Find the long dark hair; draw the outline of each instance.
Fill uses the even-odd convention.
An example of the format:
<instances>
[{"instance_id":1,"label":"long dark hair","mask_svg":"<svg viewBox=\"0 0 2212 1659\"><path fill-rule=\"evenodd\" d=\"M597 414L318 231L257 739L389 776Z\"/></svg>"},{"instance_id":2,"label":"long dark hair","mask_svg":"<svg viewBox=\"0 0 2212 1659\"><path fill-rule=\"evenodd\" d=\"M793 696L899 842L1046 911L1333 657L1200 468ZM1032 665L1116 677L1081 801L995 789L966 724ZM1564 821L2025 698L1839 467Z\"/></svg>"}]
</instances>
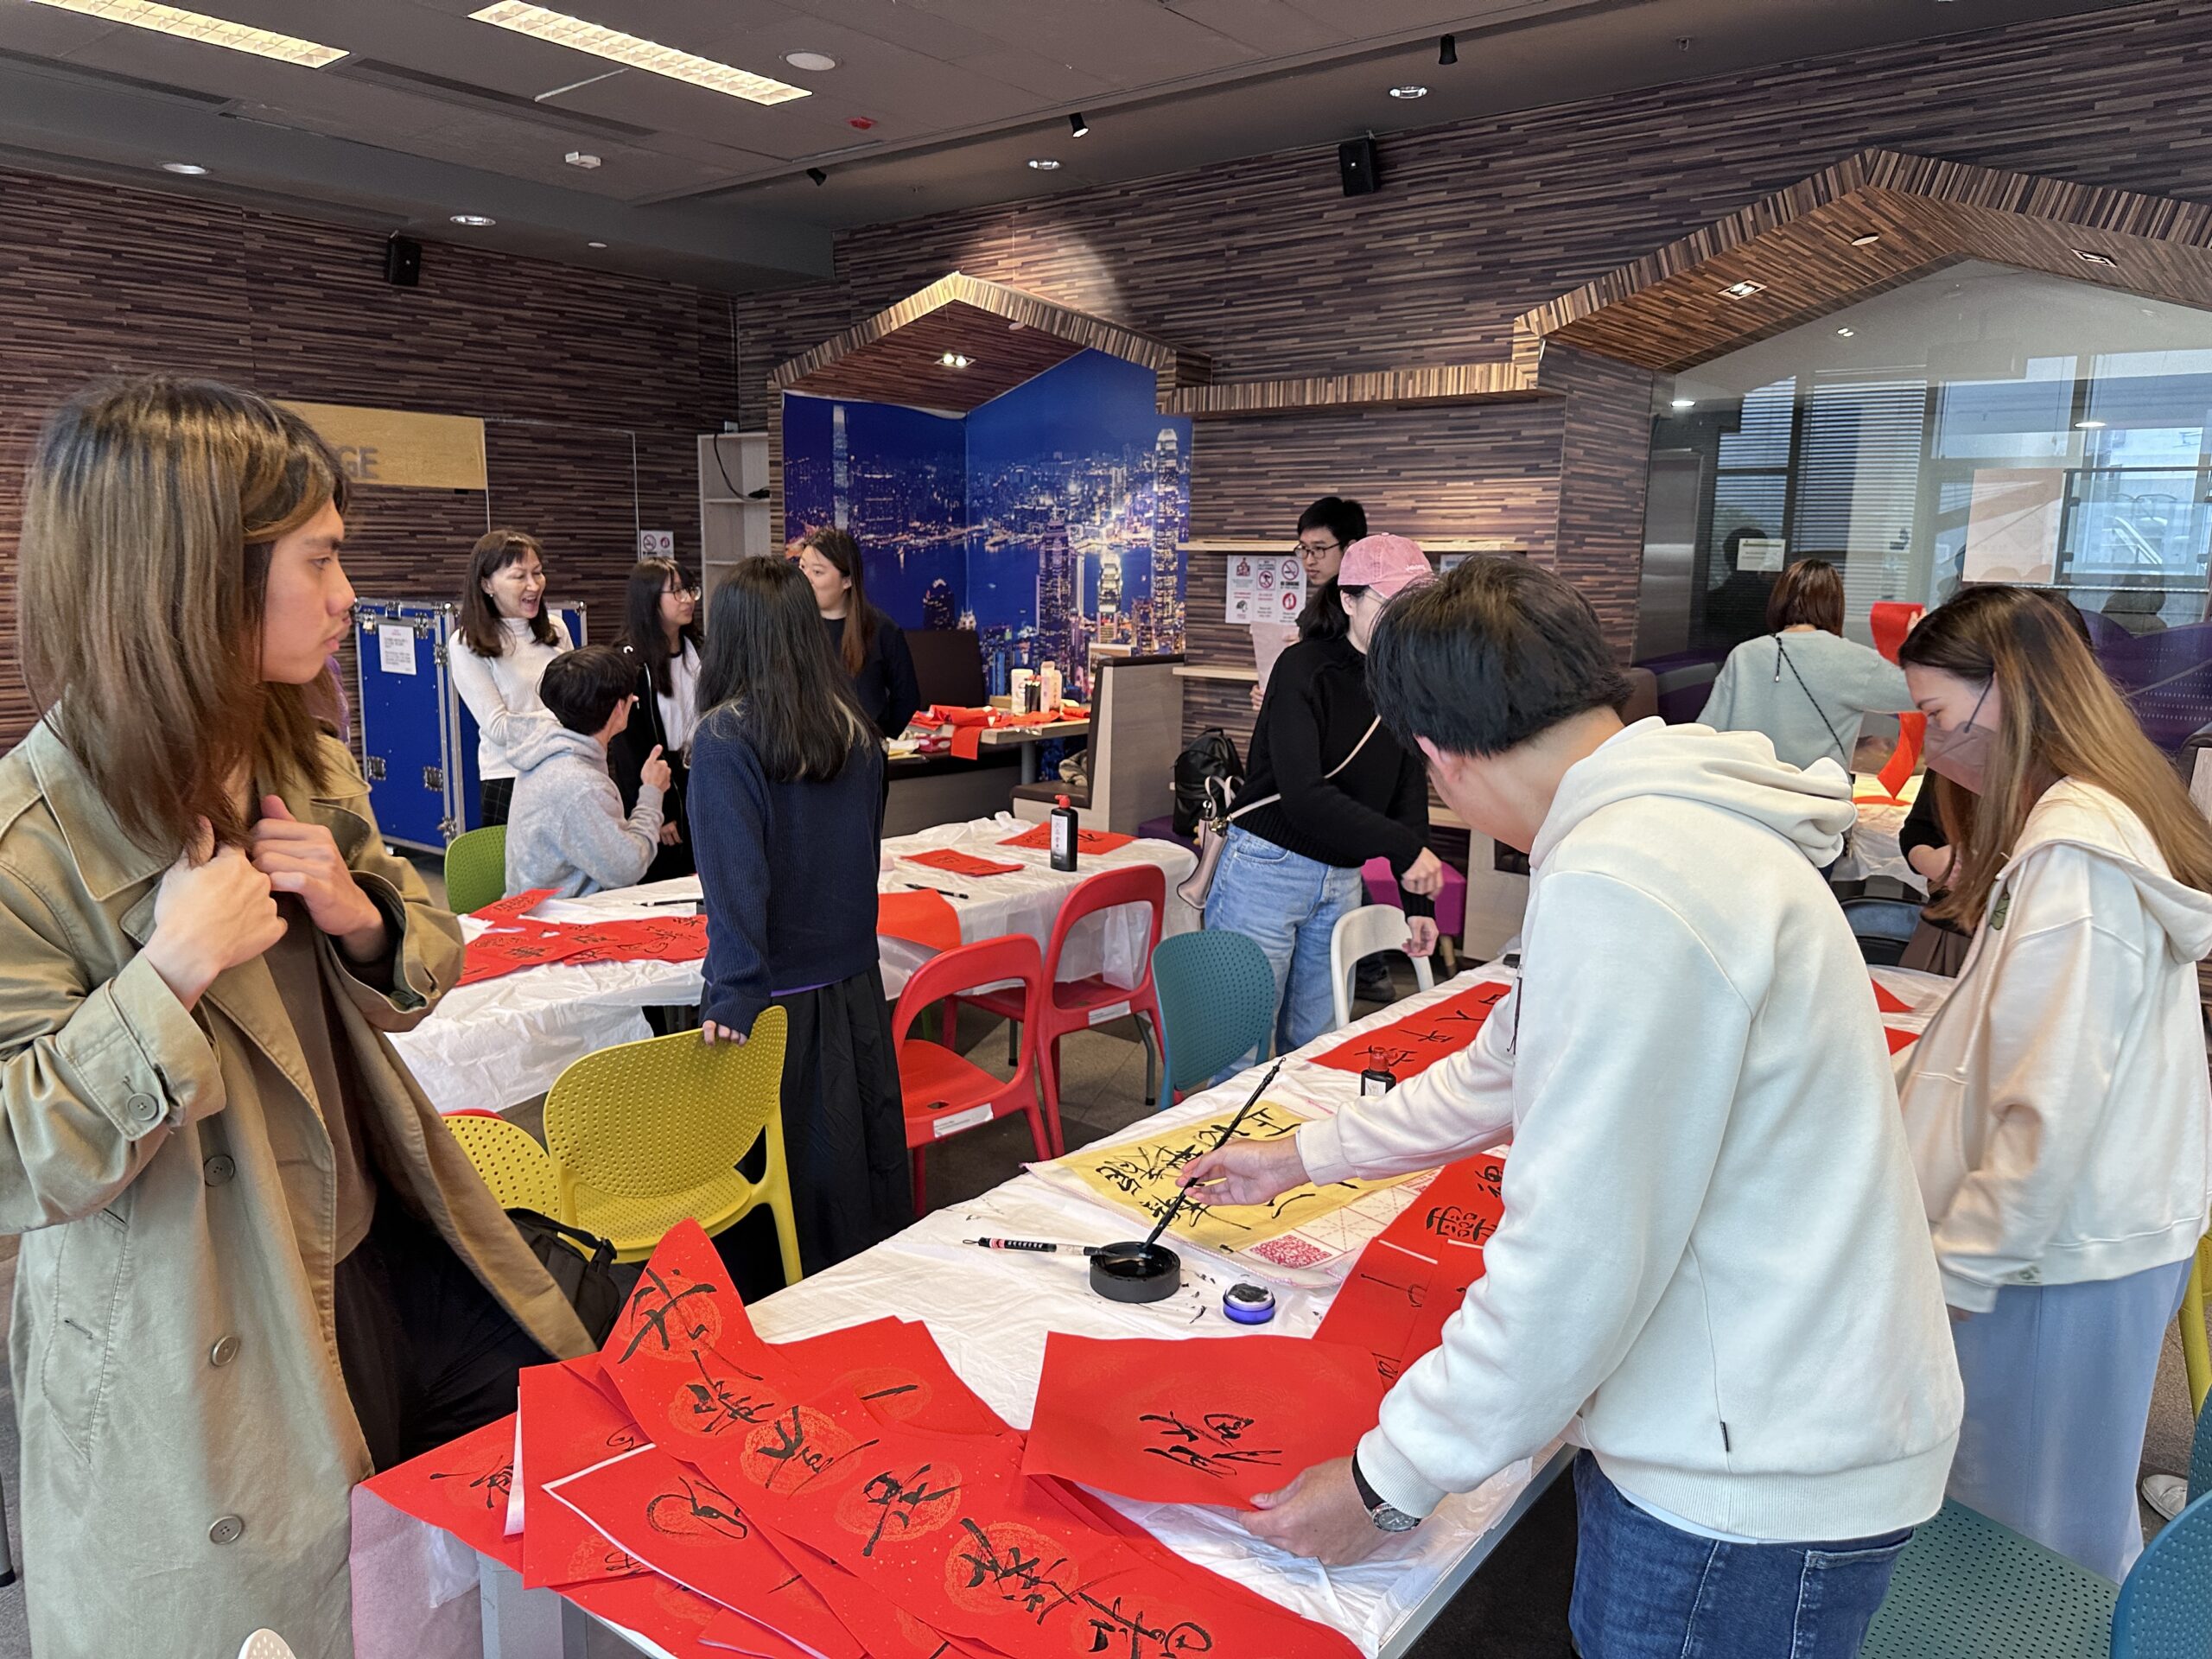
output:
<instances>
[{"instance_id":1,"label":"long dark hair","mask_svg":"<svg viewBox=\"0 0 2212 1659\"><path fill-rule=\"evenodd\" d=\"M817 552L850 582L841 651L843 669L849 677L858 675L887 618L866 598L862 557L855 538L847 531L835 527L812 530L802 538L802 545Z\"/></svg>"},{"instance_id":2,"label":"long dark hair","mask_svg":"<svg viewBox=\"0 0 2212 1659\"><path fill-rule=\"evenodd\" d=\"M506 637L499 613L482 584L497 571L531 553L543 558L543 546L537 537L515 528L491 530L474 544L468 573L461 597L459 628L467 646L479 657L495 658L505 654ZM547 598L542 599L537 614L530 620L532 635L541 645L557 645L559 639L550 619L550 586Z\"/></svg>"},{"instance_id":3,"label":"long dark hair","mask_svg":"<svg viewBox=\"0 0 2212 1659\"><path fill-rule=\"evenodd\" d=\"M1338 540L1340 550L1370 534L1363 505L1356 499L1330 495L1316 500L1299 516L1296 531L1301 537L1307 530L1325 527ZM1336 579L1331 578L1311 592L1297 623L1300 640L1338 639L1349 634L1349 620Z\"/></svg>"},{"instance_id":4,"label":"long dark hair","mask_svg":"<svg viewBox=\"0 0 2212 1659\"><path fill-rule=\"evenodd\" d=\"M655 691L662 696L673 696L670 652L659 610L661 598L672 585L687 592L690 586L674 559L649 557L635 563L627 582L625 598L625 631L621 642L649 671ZM680 642L690 645L695 651L703 652L703 635L696 608L693 620L680 631Z\"/></svg>"},{"instance_id":5,"label":"long dark hair","mask_svg":"<svg viewBox=\"0 0 2212 1659\"><path fill-rule=\"evenodd\" d=\"M753 747L766 775L778 781L826 780L838 777L862 741L876 741L875 729L862 714L847 675L831 653L810 584L791 563L772 556L743 559L732 567L715 588L697 690L703 721L733 727Z\"/></svg>"},{"instance_id":6,"label":"long dark hair","mask_svg":"<svg viewBox=\"0 0 2212 1659\"><path fill-rule=\"evenodd\" d=\"M2105 789L2142 821L2177 882L2212 893L2212 832L2165 756L2154 747L2062 608L2024 588L1993 584L1967 588L1914 626L1899 649L1901 664L1941 671L1974 685L1995 685L2000 696L1999 716L1984 781L1948 893L1928 907L1930 917L1969 926L1976 923L2037 800L2053 782L2072 778Z\"/></svg>"}]
</instances>

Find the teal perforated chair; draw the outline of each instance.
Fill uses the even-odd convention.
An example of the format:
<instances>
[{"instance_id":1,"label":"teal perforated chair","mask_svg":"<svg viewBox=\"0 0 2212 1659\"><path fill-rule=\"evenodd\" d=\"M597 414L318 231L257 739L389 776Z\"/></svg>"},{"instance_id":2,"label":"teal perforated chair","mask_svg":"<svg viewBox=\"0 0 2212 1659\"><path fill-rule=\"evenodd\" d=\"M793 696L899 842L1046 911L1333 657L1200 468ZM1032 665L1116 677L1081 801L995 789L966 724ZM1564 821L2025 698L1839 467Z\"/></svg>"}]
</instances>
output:
<instances>
[{"instance_id":1,"label":"teal perforated chair","mask_svg":"<svg viewBox=\"0 0 2212 1659\"><path fill-rule=\"evenodd\" d=\"M467 831L448 844L443 860L448 896L448 909L455 915L468 914L504 897L505 880L505 825L494 825Z\"/></svg>"},{"instance_id":2,"label":"teal perforated chair","mask_svg":"<svg viewBox=\"0 0 2212 1659\"><path fill-rule=\"evenodd\" d=\"M1166 1104L1192 1085L1202 1085L1227 1065L1255 1048L1264 1058L1270 1044L1276 1008L1273 972L1261 947L1248 936L1224 929L1181 934L1162 940L1153 954L1153 975L1162 1014Z\"/></svg>"},{"instance_id":3,"label":"teal perforated chair","mask_svg":"<svg viewBox=\"0 0 2212 1659\"><path fill-rule=\"evenodd\" d=\"M1907 1547L1861 1650L1862 1659L2212 1659L2212 1409L2199 1415L2192 1461L2190 1503L2153 1539L2120 1586L1972 1510L1948 1501Z\"/></svg>"}]
</instances>

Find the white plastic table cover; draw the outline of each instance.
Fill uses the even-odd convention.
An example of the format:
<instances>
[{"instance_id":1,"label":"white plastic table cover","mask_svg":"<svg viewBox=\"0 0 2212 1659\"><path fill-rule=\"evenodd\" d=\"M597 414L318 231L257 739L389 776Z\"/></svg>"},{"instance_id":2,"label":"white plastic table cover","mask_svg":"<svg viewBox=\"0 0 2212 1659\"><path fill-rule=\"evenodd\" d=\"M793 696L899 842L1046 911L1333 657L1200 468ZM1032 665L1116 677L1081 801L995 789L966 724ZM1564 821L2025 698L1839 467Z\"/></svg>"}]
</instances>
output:
<instances>
[{"instance_id":1,"label":"white plastic table cover","mask_svg":"<svg viewBox=\"0 0 2212 1659\"><path fill-rule=\"evenodd\" d=\"M643 1007L696 1004L702 993L702 964L644 962L537 967L454 989L420 1027L393 1037L393 1046L438 1110L505 1109L545 1092L569 1064L593 1052L651 1036ZM1066 897L1081 880L1103 868L1146 861L1163 867L1168 889L1164 929L1169 934L1195 928L1199 918L1175 897L1174 887L1195 866L1195 855L1179 843L1141 838L1112 853L1084 859L1072 874L1052 871L1046 853L999 845L1032 825L1003 813L996 817L939 826L884 842L879 891L903 892L908 883L947 892L967 942L1023 932L1045 945ZM1141 913L1126 909L1084 918L1071 932L1062 957L1061 978L1101 975L1117 986L1140 982L1147 929ZM535 914L549 920L586 921L670 914L671 903L699 899L699 882L693 877L544 904ZM901 861L900 855L946 847L1024 867L1015 874L968 879ZM895 997L930 950L910 941L883 938L878 941L886 994ZM484 925L465 917L463 927L472 937Z\"/></svg>"},{"instance_id":2,"label":"white plastic table cover","mask_svg":"<svg viewBox=\"0 0 2212 1659\"><path fill-rule=\"evenodd\" d=\"M1859 774L1853 779L1857 820L1845 867L1837 874L1847 877L1887 876L1918 893L1925 893L1926 881L1905 860L1900 846L1901 831L1923 779L1917 776L1907 781L1901 798L1892 803L1877 779L1869 774Z\"/></svg>"}]
</instances>

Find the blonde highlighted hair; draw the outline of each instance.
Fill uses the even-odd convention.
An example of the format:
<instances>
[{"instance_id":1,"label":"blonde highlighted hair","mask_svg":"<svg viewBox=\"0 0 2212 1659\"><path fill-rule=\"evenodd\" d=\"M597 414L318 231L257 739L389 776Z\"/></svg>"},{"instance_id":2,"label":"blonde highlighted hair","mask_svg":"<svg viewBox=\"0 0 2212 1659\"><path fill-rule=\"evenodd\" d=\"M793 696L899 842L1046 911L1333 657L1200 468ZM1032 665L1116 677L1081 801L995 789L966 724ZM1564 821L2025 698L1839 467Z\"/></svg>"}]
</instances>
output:
<instances>
[{"instance_id":1,"label":"blonde highlighted hair","mask_svg":"<svg viewBox=\"0 0 2212 1659\"><path fill-rule=\"evenodd\" d=\"M255 394L212 381L155 376L87 387L55 410L41 431L26 484L18 595L19 642L27 682L42 715L81 764L129 837L149 850L172 855L194 842L203 817L222 843L244 844L249 826L231 791L239 772L253 768L327 785L315 700L335 698L327 677L305 687L268 683L261 678L261 635L272 544L330 505L345 509L346 480L331 448L301 417Z\"/></svg>"},{"instance_id":2,"label":"blonde highlighted hair","mask_svg":"<svg viewBox=\"0 0 2212 1659\"><path fill-rule=\"evenodd\" d=\"M2044 596L2024 588L1993 584L1968 588L1929 615L1906 637L1899 654L1904 665L1942 671L1979 688L1994 684L2001 706L1980 793L1972 813L1944 815L1963 819L1957 862L1948 893L1929 906L1929 915L1969 927L1975 925L2037 798L2057 779L2072 779L2103 788L2132 810L2147 828L2176 880L2212 893L2212 831L2166 756L2151 742L2085 643L2079 623Z\"/></svg>"}]
</instances>

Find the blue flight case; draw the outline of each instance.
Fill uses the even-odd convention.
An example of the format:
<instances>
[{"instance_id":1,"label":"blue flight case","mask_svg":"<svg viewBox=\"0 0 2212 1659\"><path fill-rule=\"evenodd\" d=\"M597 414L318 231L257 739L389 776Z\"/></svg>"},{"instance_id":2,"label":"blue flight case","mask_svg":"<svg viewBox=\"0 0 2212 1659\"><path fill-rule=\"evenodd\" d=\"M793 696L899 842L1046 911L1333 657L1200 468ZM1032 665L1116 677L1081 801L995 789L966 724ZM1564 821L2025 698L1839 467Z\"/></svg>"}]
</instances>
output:
<instances>
[{"instance_id":1,"label":"blue flight case","mask_svg":"<svg viewBox=\"0 0 2212 1659\"><path fill-rule=\"evenodd\" d=\"M456 692L448 668L457 628L458 606L452 601L362 599L356 607L357 688L355 714L371 803L385 840L397 846L437 853L465 830L478 827L480 788L477 723ZM576 645L587 643L585 605L555 605L552 608Z\"/></svg>"}]
</instances>

